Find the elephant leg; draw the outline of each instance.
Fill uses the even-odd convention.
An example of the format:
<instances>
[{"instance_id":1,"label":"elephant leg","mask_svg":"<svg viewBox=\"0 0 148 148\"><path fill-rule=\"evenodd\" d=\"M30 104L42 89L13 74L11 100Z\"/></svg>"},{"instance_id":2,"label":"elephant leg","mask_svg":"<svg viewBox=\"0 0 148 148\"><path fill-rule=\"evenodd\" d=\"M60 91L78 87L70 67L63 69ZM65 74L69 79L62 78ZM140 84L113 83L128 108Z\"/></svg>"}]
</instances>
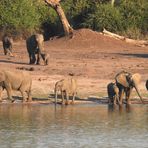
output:
<instances>
[{"instance_id":1,"label":"elephant leg","mask_svg":"<svg viewBox=\"0 0 148 148\"><path fill-rule=\"evenodd\" d=\"M124 93L124 89L120 89L122 90L119 90L119 100L120 100L119 104L122 105Z\"/></svg>"},{"instance_id":2,"label":"elephant leg","mask_svg":"<svg viewBox=\"0 0 148 148\"><path fill-rule=\"evenodd\" d=\"M72 104L74 104L75 98L75 93L73 93Z\"/></svg>"},{"instance_id":3,"label":"elephant leg","mask_svg":"<svg viewBox=\"0 0 148 148\"><path fill-rule=\"evenodd\" d=\"M8 55L12 57L13 57L13 55L10 48L7 50Z\"/></svg>"},{"instance_id":4,"label":"elephant leg","mask_svg":"<svg viewBox=\"0 0 148 148\"><path fill-rule=\"evenodd\" d=\"M66 94L66 101L65 105L68 105L69 103L69 96L67 91Z\"/></svg>"},{"instance_id":5,"label":"elephant leg","mask_svg":"<svg viewBox=\"0 0 148 148\"><path fill-rule=\"evenodd\" d=\"M32 56L33 55L29 54L29 64L32 64Z\"/></svg>"},{"instance_id":6,"label":"elephant leg","mask_svg":"<svg viewBox=\"0 0 148 148\"><path fill-rule=\"evenodd\" d=\"M65 92L61 91L62 102L63 106L65 102L64 99L64 93Z\"/></svg>"},{"instance_id":7,"label":"elephant leg","mask_svg":"<svg viewBox=\"0 0 148 148\"><path fill-rule=\"evenodd\" d=\"M108 99L108 103L111 104L112 104L111 98L109 97Z\"/></svg>"},{"instance_id":8,"label":"elephant leg","mask_svg":"<svg viewBox=\"0 0 148 148\"><path fill-rule=\"evenodd\" d=\"M2 102L2 93L3 89L4 88L0 87L0 102Z\"/></svg>"},{"instance_id":9,"label":"elephant leg","mask_svg":"<svg viewBox=\"0 0 148 148\"><path fill-rule=\"evenodd\" d=\"M42 52L41 57L44 63L44 65L48 65L46 64L45 53L44 55Z\"/></svg>"},{"instance_id":10,"label":"elephant leg","mask_svg":"<svg viewBox=\"0 0 148 148\"><path fill-rule=\"evenodd\" d=\"M4 46L4 55L7 55L7 50Z\"/></svg>"},{"instance_id":11,"label":"elephant leg","mask_svg":"<svg viewBox=\"0 0 148 148\"><path fill-rule=\"evenodd\" d=\"M116 100L117 102L116 96L116 94L113 98L113 104L116 105Z\"/></svg>"},{"instance_id":12,"label":"elephant leg","mask_svg":"<svg viewBox=\"0 0 148 148\"><path fill-rule=\"evenodd\" d=\"M40 65L41 54L39 52L37 55L37 60L36 64L39 65Z\"/></svg>"},{"instance_id":13,"label":"elephant leg","mask_svg":"<svg viewBox=\"0 0 148 148\"><path fill-rule=\"evenodd\" d=\"M29 90L28 92L27 90L28 97L28 101L31 102L32 100L31 90Z\"/></svg>"},{"instance_id":14,"label":"elephant leg","mask_svg":"<svg viewBox=\"0 0 148 148\"><path fill-rule=\"evenodd\" d=\"M126 100L127 104L131 104L130 100L130 96L132 91L132 88L128 88L126 91Z\"/></svg>"},{"instance_id":15,"label":"elephant leg","mask_svg":"<svg viewBox=\"0 0 148 148\"><path fill-rule=\"evenodd\" d=\"M23 102L27 102L27 98L25 96L25 92L21 90L20 91L21 93L23 98Z\"/></svg>"},{"instance_id":16,"label":"elephant leg","mask_svg":"<svg viewBox=\"0 0 148 148\"><path fill-rule=\"evenodd\" d=\"M12 89L11 88L7 88L6 90L8 95L8 99L12 101L10 102L14 102L14 100L12 96Z\"/></svg>"},{"instance_id":17,"label":"elephant leg","mask_svg":"<svg viewBox=\"0 0 148 148\"><path fill-rule=\"evenodd\" d=\"M31 57L32 55L31 64L35 64L36 60L35 53L32 53Z\"/></svg>"}]
</instances>

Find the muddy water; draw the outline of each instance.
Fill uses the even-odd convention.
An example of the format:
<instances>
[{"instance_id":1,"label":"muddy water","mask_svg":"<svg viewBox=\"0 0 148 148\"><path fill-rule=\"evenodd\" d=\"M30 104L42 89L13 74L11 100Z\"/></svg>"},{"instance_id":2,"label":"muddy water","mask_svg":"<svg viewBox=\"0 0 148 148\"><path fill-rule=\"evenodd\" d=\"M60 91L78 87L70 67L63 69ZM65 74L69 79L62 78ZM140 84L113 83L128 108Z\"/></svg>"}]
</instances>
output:
<instances>
[{"instance_id":1,"label":"muddy water","mask_svg":"<svg viewBox=\"0 0 148 148\"><path fill-rule=\"evenodd\" d=\"M63 107L59 106L55 109L54 105L26 105L15 104L11 105L0 105L0 148L80 148L113 148L117 147L124 148L144 148L148 147L148 106L134 105L130 108L110 108L106 105L78 105Z\"/></svg>"}]
</instances>

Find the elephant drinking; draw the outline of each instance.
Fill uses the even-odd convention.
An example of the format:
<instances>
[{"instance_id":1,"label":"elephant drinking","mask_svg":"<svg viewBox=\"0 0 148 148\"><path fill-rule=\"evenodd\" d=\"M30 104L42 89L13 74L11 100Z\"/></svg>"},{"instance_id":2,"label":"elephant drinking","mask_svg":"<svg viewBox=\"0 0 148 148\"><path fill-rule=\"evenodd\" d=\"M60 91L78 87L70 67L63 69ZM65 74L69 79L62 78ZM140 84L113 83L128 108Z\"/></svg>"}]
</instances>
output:
<instances>
[{"instance_id":1,"label":"elephant drinking","mask_svg":"<svg viewBox=\"0 0 148 148\"><path fill-rule=\"evenodd\" d=\"M143 100L140 94L138 87L139 84L141 79L141 75L138 73L132 74L128 72L124 71L123 71L119 73L118 73L115 78L117 86L119 89L119 94L120 104L122 104L123 96L125 92L125 98L127 102L127 104L130 104L130 96L133 88L135 88L136 91L142 102L143 104Z\"/></svg>"},{"instance_id":2,"label":"elephant drinking","mask_svg":"<svg viewBox=\"0 0 148 148\"><path fill-rule=\"evenodd\" d=\"M30 101L32 101L31 93L32 79L29 73L25 71L13 71L3 70L1 71L0 72L0 101L2 101L1 94L4 88L5 89L6 89L9 100L10 99L13 103L14 99L12 97L12 91L15 90L20 91L23 97L23 102ZM28 100L26 99L25 94L26 92L28 96Z\"/></svg>"}]
</instances>

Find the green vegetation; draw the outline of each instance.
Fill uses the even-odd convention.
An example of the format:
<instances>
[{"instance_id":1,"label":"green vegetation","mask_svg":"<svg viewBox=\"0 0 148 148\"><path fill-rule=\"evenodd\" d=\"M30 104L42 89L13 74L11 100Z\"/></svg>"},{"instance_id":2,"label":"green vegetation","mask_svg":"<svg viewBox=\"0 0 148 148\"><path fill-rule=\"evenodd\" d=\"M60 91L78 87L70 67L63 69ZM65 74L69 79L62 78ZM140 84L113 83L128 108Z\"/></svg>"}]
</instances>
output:
<instances>
[{"instance_id":1,"label":"green vegetation","mask_svg":"<svg viewBox=\"0 0 148 148\"><path fill-rule=\"evenodd\" d=\"M112 32L127 36L127 37L139 39L140 38L147 38L148 34L148 0L116 0L114 7L110 5L112 4L110 0L63 0L61 3L67 17L71 25L75 29L85 27L90 28L94 30L100 31L104 28ZM45 5L44 1L38 0L12 0L1 0L0 7L0 27L1 33L6 31L11 33L14 35L20 35L24 37L34 32L43 30L50 35L61 34L62 28L60 21L55 11L51 8Z\"/></svg>"}]
</instances>

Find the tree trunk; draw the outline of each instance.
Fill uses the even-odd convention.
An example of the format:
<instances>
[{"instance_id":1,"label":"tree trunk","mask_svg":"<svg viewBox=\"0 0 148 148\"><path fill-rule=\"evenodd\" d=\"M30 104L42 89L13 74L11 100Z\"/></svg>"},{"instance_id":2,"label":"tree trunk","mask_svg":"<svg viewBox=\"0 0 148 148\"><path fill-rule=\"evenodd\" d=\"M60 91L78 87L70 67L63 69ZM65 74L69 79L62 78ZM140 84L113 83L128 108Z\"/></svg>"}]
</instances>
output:
<instances>
[{"instance_id":1,"label":"tree trunk","mask_svg":"<svg viewBox=\"0 0 148 148\"><path fill-rule=\"evenodd\" d=\"M115 0L111 0L111 5L114 7Z\"/></svg>"},{"instance_id":2,"label":"tree trunk","mask_svg":"<svg viewBox=\"0 0 148 148\"><path fill-rule=\"evenodd\" d=\"M61 1L59 0L44 0L47 4L51 6L57 13L60 19L63 26L63 28L66 36L67 35L68 36L73 34L73 29L70 25L68 21L62 8L59 2Z\"/></svg>"}]
</instances>

